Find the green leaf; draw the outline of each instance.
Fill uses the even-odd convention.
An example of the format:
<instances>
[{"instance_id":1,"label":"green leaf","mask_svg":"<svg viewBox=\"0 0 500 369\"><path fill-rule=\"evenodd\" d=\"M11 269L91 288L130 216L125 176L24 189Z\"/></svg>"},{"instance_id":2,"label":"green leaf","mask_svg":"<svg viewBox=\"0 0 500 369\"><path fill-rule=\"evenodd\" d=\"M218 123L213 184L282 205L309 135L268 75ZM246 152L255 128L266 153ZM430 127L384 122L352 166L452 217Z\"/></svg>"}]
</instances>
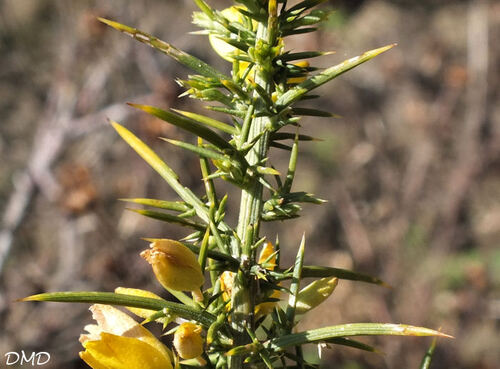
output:
<instances>
[{"instance_id":1,"label":"green leaf","mask_svg":"<svg viewBox=\"0 0 500 369\"><path fill-rule=\"evenodd\" d=\"M221 150L228 149L232 151L233 147L225 140L220 136L195 120L182 115L163 110L152 106L129 103L127 104L133 107L142 110L164 121L172 124L196 135L202 138L216 146Z\"/></svg>"},{"instance_id":2,"label":"green leaf","mask_svg":"<svg viewBox=\"0 0 500 369\"><path fill-rule=\"evenodd\" d=\"M188 206L185 202L175 201L168 201L155 199L141 198L125 198L121 199L117 199L120 201L129 202L141 205L149 206L162 209L175 211L182 212L186 212L192 210L192 207Z\"/></svg>"},{"instance_id":3,"label":"green leaf","mask_svg":"<svg viewBox=\"0 0 500 369\"><path fill-rule=\"evenodd\" d=\"M233 135L237 133L237 130L233 127L227 124L206 116L190 112L175 109L171 109L174 111L198 122L205 125L218 129L222 131Z\"/></svg>"},{"instance_id":4,"label":"green leaf","mask_svg":"<svg viewBox=\"0 0 500 369\"><path fill-rule=\"evenodd\" d=\"M299 10L307 10L327 1L329 0L306 0L298 3L286 11L289 12L293 12Z\"/></svg>"},{"instance_id":5,"label":"green leaf","mask_svg":"<svg viewBox=\"0 0 500 369\"><path fill-rule=\"evenodd\" d=\"M276 141L283 140L293 140L296 138L296 134L287 132L275 132L271 134L271 139ZM298 140L301 141L324 141L321 139L306 135L297 135Z\"/></svg>"},{"instance_id":6,"label":"green leaf","mask_svg":"<svg viewBox=\"0 0 500 369\"><path fill-rule=\"evenodd\" d=\"M201 60L179 49L168 43L137 29L124 25L117 22L102 18L98 18L98 20L134 38L139 41L148 45L166 54L185 66L204 76L217 80L224 79L230 79L230 77L226 76Z\"/></svg>"},{"instance_id":7,"label":"green leaf","mask_svg":"<svg viewBox=\"0 0 500 369\"><path fill-rule=\"evenodd\" d=\"M330 51L326 52L316 51L305 51L307 52L286 53L279 56L278 59L282 61L291 61L307 59L323 56L334 54L336 52Z\"/></svg>"},{"instance_id":8,"label":"green leaf","mask_svg":"<svg viewBox=\"0 0 500 369\"><path fill-rule=\"evenodd\" d=\"M293 271L293 275L291 283L288 303L286 309L286 314L288 325L288 329L290 332L294 324L295 318L295 314L297 302L302 274L303 263L305 250L305 235L303 235L296 258Z\"/></svg>"},{"instance_id":9,"label":"green leaf","mask_svg":"<svg viewBox=\"0 0 500 369\"><path fill-rule=\"evenodd\" d=\"M338 338L334 338L324 341L327 343L346 346L353 348L359 349L365 351L376 353L381 353L380 351L373 347L369 345L363 343L356 340L350 339L349 338L337 337Z\"/></svg>"},{"instance_id":10,"label":"green leaf","mask_svg":"<svg viewBox=\"0 0 500 369\"><path fill-rule=\"evenodd\" d=\"M287 30L282 32L282 36L284 37L289 36L303 34L315 32L319 29L315 27L308 27L306 28L302 28Z\"/></svg>"},{"instance_id":11,"label":"green leaf","mask_svg":"<svg viewBox=\"0 0 500 369\"><path fill-rule=\"evenodd\" d=\"M193 194L191 190L183 186L179 181L177 174L165 163L159 158L157 154L142 141L127 129L116 122L111 122L112 125L117 132L151 167L161 175L172 188L184 201L192 206L196 210L196 214L204 221L208 223L208 210L199 198Z\"/></svg>"},{"instance_id":12,"label":"green leaf","mask_svg":"<svg viewBox=\"0 0 500 369\"><path fill-rule=\"evenodd\" d=\"M285 182L282 189L284 193L289 193L292 187L293 182L296 170L297 161L298 155L298 131L295 135L294 142L291 151Z\"/></svg>"},{"instance_id":13,"label":"green leaf","mask_svg":"<svg viewBox=\"0 0 500 369\"><path fill-rule=\"evenodd\" d=\"M348 270L344 269L328 267L318 266L303 266L302 278L313 278L336 277L340 279L357 281L380 285L386 287L390 288L391 286L386 283L378 278ZM282 271L282 273L277 272L276 277L279 279L289 279L293 277L291 272Z\"/></svg>"},{"instance_id":14,"label":"green leaf","mask_svg":"<svg viewBox=\"0 0 500 369\"><path fill-rule=\"evenodd\" d=\"M292 88L280 97L276 102L277 109L283 109L299 99L310 91L326 83L344 73L386 51L395 46L397 44L392 44L380 48L368 51L361 55L347 60L335 66L331 67L320 73L312 77Z\"/></svg>"},{"instance_id":15,"label":"green leaf","mask_svg":"<svg viewBox=\"0 0 500 369\"><path fill-rule=\"evenodd\" d=\"M203 0L194 0L195 3L201 11L207 15L210 19L214 19L215 16L214 13L213 9Z\"/></svg>"},{"instance_id":16,"label":"green leaf","mask_svg":"<svg viewBox=\"0 0 500 369\"><path fill-rule=\"evenodd\" d=\"M433 355L436 347L437 341L437 337L435 337L432 341L432 342L428 350L422 360L420 367L420 369L429 369L431 364Z\"/></svg>"},{"instance_id":17,"label":"green leaf","mask_svg":"<svg viewBox=\"0 0 500 369\"><path fill-rule=\"evenodd\" d=\"M130 295L107 292L56 292L52 293L46 293L34 295L24 298L18 301L43 301L73 303L94 303L132 307L158 311L163 309L167 309L174 314L189 320L195 320L208 328L214 322L216 318L211 314L193 307L160 299L142 297Z\"/></svg>"},{"instance_id":18,"label":"green leaf","mask_svg":"<svg viewBox=\"0 0 500 369\"><path fill-rule=\"evenodd\" d=\"M164 138L159 138L178 147L185 149L194 153L201 157L216 160L228 160L228 158L222 154L212 150L203 147L197 146L187 143L181 141Z\"/></svg>"},{"instance_id":19,"label":"green leaf","mask_svg":"<svg viewBox=\"0 0 500 369\"><path fill-rule=\"evenodd\" d=\"M227 114L241 119L245 118L246 112L244 111L233 109L226 108L218 106L205 106L205 108L214 111Z\"/></svg>"},{"instance_id":20,"label":"green leaf","mask_svg":"<svg viewBox=\"0 0 500 369\"><path fill-rule=\"evenodd\" d=\"M324 342L333 338L357 336L385 335L408 336L435 336L452 338L452 336L447 335L438 331L422 327L418 327L401 324L379 323L352 323L315 329L287 335L279 337L269 340L266 344L269 350L281 350L287 347L300 345L310 343Z\"/></svg>"},{"instance_id":21,"label":"green leaf","mask_svg":"<svg viewBox=\"0 0 500 369\"><path fill-rule=\"evenodd\" d=\"M304 108L298 107L294 107L292 110L292 115L309 116L327 117L338 118L342 118L339 115L321 110Z\"/></svg>"},{"instance_id":22,"label":"green leaf","mask_svg":"<svg viewBox=\"0 0 500 369\"><path fill-rule=\"evenodd\" d=\"M166 213L159 212L141 209L137 209L127 208L127 210L134 212L147 217L166 222L171 223L178 224L182 226L190 227L197 230L204 231L206 227L205 225L194 222L184 218Z\"/></svg>"}]
</instances>

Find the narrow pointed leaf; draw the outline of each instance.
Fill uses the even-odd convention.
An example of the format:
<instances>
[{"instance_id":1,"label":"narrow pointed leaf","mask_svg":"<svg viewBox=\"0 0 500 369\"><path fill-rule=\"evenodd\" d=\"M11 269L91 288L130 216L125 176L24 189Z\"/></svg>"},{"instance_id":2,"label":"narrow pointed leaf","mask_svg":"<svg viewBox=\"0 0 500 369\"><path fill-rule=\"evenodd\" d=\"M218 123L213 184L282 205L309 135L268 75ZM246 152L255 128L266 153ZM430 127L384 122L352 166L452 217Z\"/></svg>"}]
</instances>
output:
<instances>
[{"instance_id":1,"label":"narrow pointed leaf","mask_svg":"<svg viewBox=\"0 0 500 369\"><path fill-rule=\"evenodd\" d=\"M277 132L271 134L271 139L276 141L283 140L294 140L296 136L294 133L284 132ZM324 141L321 139L306 135L298 135L297 137L299 141Z\"/></svg>"},{"instance_id":2,"label":"narrow pointed leaf","mask_svg":"<svg viewBox=\"0 0 500 369\"><path fill-rule=\"evenodd\" d=\"M297 298L299 291L302 274L303 263L305 250L305 236L303 235L296 258L293 271L293 275L290 287L290 290L288 304L286 308L286 314L287 320L289 327L288 326L290 332L294 324L296 306L297 302Z\"/></svg>"},{"instance_id":3,"label":"narrow pointed leaf","mask_svg":"<svg viewBox=\"0 0 500 369\"><path fill-rule=\"evenodd\" d=\"M215 119L211 118L198 114L190 112L175 109L171 109L178 113L194 120L202 124L218 129L222 131L233 135L237 133L237 130L233 127L225 123L219 121Z\"/></svg>"},{"instance_id":4,"label":"narrow pointed leaf","mask_svg":"<svg viewBox=\"0 0 500 369\"><path fill-rule=\"evenodd\" d=\"M195 3L201 11L207 15L210 19L214 19L215 16L212 8L203 0L194 0Z\"/></svg>"},{"instance_id":5,"label":"narrow pointed leaf","mask_svg":"<svg viewBox=\"0 0 500 369\"><path fill-rule=\"evenodd\" d=\"M303 266L302 278L313 278L336 277L340 279L364 282L379 285L389 288L392 287L380 279L371 276L345 269L335 268L331 267L315 266ZM281 271L281 273L277 272L275 276L279 279L288 279L292 278L292 272Z\"/></svg>"},{"instance_id":6,"label":"narrow pointed leaf","mask_svg":"<svg viewBox=\"0 0 500 369\"><path fill-rule=\"evenodd\" d=\"M291 151L288 167L287 173L284 185L283 186L283 192L288 194L291 190L296 170L298 153L298 131L295 137L294 142Z\"/></svg>"},{"instance_id":7,"label":"narrow pointed leaf","mask_svg":"<svg viewBox=\"0 0 500 369\"><path fill-rule=\"evenodd\" d=\"M141 205L149 206L162 209L175 211L182 212L186 212L193 209L184 202L176 201L168 201L155 199L141 198L122 198L124 199L119 199L120 201L129 202Z\"/></svg>"},{"instance_id":8,"label":"narrow pointed leaf","mask_svg":"<svg viewBox=\"0 0 500 369\"><path fill-rule=\"evenodd\" d=\"M179 182L177 174L150 148L142 141L127 129L116 122L111 122L112 125L117 132L153 169L159 173L179 196L187 203L191 205L195 209L198 216L204 221L208 223L208 210L198 197L193 194L191 190L185 187Z\"/></svg>"},{"instance_id":9,"label":"narrow pointed leaf","mask_svg":"<svg viewBox=\"0 0 500 369\"><path fill-rule=\"evenodd\" d=\"M185 66L204 76L218 80L221 79L229 79L230 77L226 76L201 60L179 49L168 43L137 29L124 25L117 22L102 18L97 18L102 22L134 38L139 41L148 45L166 54Z\"/></svg>"},{"instance_id":10,"label":"narrow pointed leaf","mask_svg":"<svg viewBox=\"0 0 500 369\"><path fill-rule=\"evenodd\" d=\"M319 29L315 27L308 27L306 28L300 28L288 30L283 31L282 34L285 38L285 36L289 36L303 34L315 32Z\"/></svg>"},{"instance_id":11,"label":"narrow pointed leaf","mask_svg":"<svg viewBox=\"0 0 500 369\"><path fill-rule=\"evenodd\" d=\"M141 209L136 209L128 208L127 210L131 211L150 218L170 223L178 224L182 226L190 227L194 229L202 231L205 230L206 226L202 224L197 223L184 218L166 213L159 212Z\"/></svg>"},{"instance_id":12,"label":"narrow pointed leaf","mask_svg":"<svg viewBox=\"0 0 500 369\"><path fill-rule=\"evenodd\" d=\"M340 337L336 338L334 338L327 340L324 341L327 343L331 343L331 344L347 346L353 348L359 349L365 351L376 353L381 353L381 352L372 346L366 344L362 342L348 338Z\"/></svg>"},{"instance_id":13,"label":"narrow pointed leaf","mask_svg":"<svg viewBox=\"0 0 500 369\"><path fill-rule=\"evenodd\" d=\"M288 8L288 12L291 12L296 11L302 9L306 10L314 7L318 5L327 1L329 0L306 0L298 3L289 9Z\"/></svg>"},{"instance_id":14,"label":"narrow pointed leaf","mask_svg":"<svg viewBox=\"0 0 500 369\"><path fill-rule=\"evenodd\" d=\"M218 106L205 106L205 108L210 110L231 115L235 117L243 119L243 117L244 119L246 114L245 111L241 111L239 110L226 108Z\"/></svg>"},{"instance_id":15,"label":"narrow pointed leaf","mask_svg":"<svg viewBox=\"0 0 500 369\"><path fill-rule=\"evenodd\" d=\"M320 110L315 109L311 109L298 107L294 107L292 110L292 114L294 115L307 116L328 117L337 118L341 118L341 116L336 114Z\"/></svg>"},{"instance_id":16,"label":"narrow pointed leaf","mask_svg":"<svg viewBox=\"0 0 500 369\"><path fill-rule=\"evenodd\" d=\"M195 120L182 115L160 109L156 107L129 103L130 106L144 111L164 121L172 124L196 135L215 145L222 150L225 149L233 150L233 147L225 140L220 136L208 128L202 125Z\"/></svg>"},{"instance_id":17,"label":"narrow pointed leaf","mask_svg":"<svg viewBox=\"0 0 500 369\"><path fill-rule=\"evenodd\" d=\"M452 337L438 331L426 328L401 324L379 323L352 323L315 329L287 335L272 339L267 342L268 348L277 350L292 346L300 345L309 343L324 342L333 338L342 337L382 335L411 336L435 336L452 338Z\"/></svg>"},{"instance_id":18,"label":"narrow pointed leaf","mask_svg":"<svg viewBox=\"0 0 500 369\"><path fill-rule=\"evenodd\" d=\"M215 160L228 160L224 155L212 150L203 147L197 146L181 141L164 138L159 138L167 142L192 152L198 155L198 156Z\"/></svg>"},{"instance_id":19,"label":"narrow pointed leaf","mask_svg":"<svg viewBox=\"0 0 500 369\"><path fill-rule=\"evenodd\" d=\"M53 293L46 293L30 296L22 299L19 301L43 301L73 303L94 303L132 307L146 309L156 311L166 309L177 315L186 319L190 319L195 320L207 327L208 327L215 321L215 317L209 313L192 307L177 303L166 301L162 299L149 298L130 295L107 292L57 292Z\"/></svg>"},{"instance_id":20,"label":"narrow pointed leaf","mask_svg":"<svg viewBox=\"0 0 500 369\"><path fill-rule=\"evenodd\" d=\"M433 357L437 342L437 337L435 337L432 341L431 345L423 358L420 367L420 369L429 369L432 361L432 357Z\"/></svg>"},{"instance_id":21,"label":"narrow pointed leaf","mask_svg":"<svg viewBox=\"0 0 500 369\"><path fill-rule=\"evenodd\" d=\"M277 100L276 105L279 109L283 109L299 99L308 92L326 83L344 73L363 63L388 50L395 46L395 44L391 44L374 50L368 51L361 55L347 60L335 66L331 67L301 83L284 94Z\"/></svg>"},{"instance_id":22,"label":"narrow pointed leaf","mask_svg":"<svg viewBox=\"0 0 500 369\"><path fill-rule=\"evenodd\" d=\"M334 54L336 52L330 51L326 52L316 51L307 51L305 52L287 53L280 56L278 58L283 61L293 61L297 60L308 59L323 56Z\"/></svg>"}]
</instances>

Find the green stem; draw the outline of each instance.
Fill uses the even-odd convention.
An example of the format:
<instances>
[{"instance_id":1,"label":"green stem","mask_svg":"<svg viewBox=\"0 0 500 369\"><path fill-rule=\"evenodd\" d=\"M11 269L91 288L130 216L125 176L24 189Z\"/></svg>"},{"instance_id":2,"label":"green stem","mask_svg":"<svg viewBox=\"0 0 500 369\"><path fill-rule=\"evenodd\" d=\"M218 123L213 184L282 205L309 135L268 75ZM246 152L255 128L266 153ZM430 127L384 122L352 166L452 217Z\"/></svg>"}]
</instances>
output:
<instances>
[{"instance_id":1,"label":"green stem","mask_svg":"<svg viewBox=\"0 0 500 369\"><path fill-rule=\"evenodd\" d=\"M262 197L264 188L257 178L252 178L250 183L242 190L237 231L239 242L234 242L232 251L233 257L240 259L240 268L234 280L231 299L233 308L232 323L234 334L234 345L239 346L252 342L246 331L252 326L253 306L250 295L251 281L248 277L250 268L256 262L250 247L242 247L243 242L253 244L258 240L263 202ZM261 135L253 147L246 155L246 159L250 166L259 164L267 156L269 145L269 133L267 129L271 123L271 117L253 117L249 129L246 143L251 142ZM269 71L272 65L262 65L256 64L257 71L255 81L270 96L272 92L273 85L267 73L263 73L259 71ZM267 44L269 40L268 23L260 23L257 30L257 44L261 41ZM239 356L231 356L229 362L229 369L239 369L243 367L243 358ZM257 113L267 108L264 101L255 94L254 98L255 104L253 110Z\"/></svg>"}]
</instances>

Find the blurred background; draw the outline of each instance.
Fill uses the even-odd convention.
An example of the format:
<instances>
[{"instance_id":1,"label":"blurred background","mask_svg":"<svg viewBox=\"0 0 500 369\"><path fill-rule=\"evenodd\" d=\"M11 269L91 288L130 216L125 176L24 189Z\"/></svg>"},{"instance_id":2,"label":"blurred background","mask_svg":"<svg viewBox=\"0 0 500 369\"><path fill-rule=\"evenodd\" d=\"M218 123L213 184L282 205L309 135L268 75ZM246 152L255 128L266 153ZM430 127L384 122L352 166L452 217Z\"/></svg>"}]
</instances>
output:
<instances>
[{"instance_id":1,"label":"blurred background","mask_svg":"<svg viewBox=\"0 0 500 369\"><path fill-rule=\"evenodd\" d=\"M291 262L303 231L307 238L306 261L374 274L394 286L390 289L342 281L330 299L300 325L304 328L363 321L401 322L443 329L457 338L439 342L432 368L494 369L500 361L500 130L499 78L500 52L500 2L491 0L334 0L325 4L336 11L319 33L286 39L287 50L333 50L337 53L314 61L324 68L371 49L395 42L400 45L320 89L321 98L308 104L342 115L341 119L311 118L303 121L303 132L324 139L320 142L302 144L295 189L313 192L329 202L321 206L305 206L302 219L264 226L263 233L273 240L279 233L285 266ZM148 245L140 237L181 238L187 231L130 213L118 198L135 197L177 199L171 190L107 125L106 116L123 123L159 152L197 194L203 192L197 159L158 140L157 136L195 140L162 122L136 112L123 103L130 101L203 112L201 103L182 97L174 79L189 73L167 57L97 22L94 16L104 16L141 28L227 71L231 67L208 48L207 38L187 34L197 29L190 23L190 14L195 8L190 0L142 0L126 1L0 0L0 258L0 363L5 362L4 354L11 351L48 351L52 358L45 368L83 368L77 336L92 319L85 305L14 303L20 297L47 291L74 290L112 290L119 285L163 292L138 253ZM390 337L363 341L375 344L386 354L376 355L338 347L323 351L323 368L417 368L430 339ZM228 222L234 224L240 194L223 185L219 192L229 191ZM283 153L272 151L272 162L280 169L285 165ZM230 5L229 0L209 0L219 10Z\"/></svg>"}]
</instances>

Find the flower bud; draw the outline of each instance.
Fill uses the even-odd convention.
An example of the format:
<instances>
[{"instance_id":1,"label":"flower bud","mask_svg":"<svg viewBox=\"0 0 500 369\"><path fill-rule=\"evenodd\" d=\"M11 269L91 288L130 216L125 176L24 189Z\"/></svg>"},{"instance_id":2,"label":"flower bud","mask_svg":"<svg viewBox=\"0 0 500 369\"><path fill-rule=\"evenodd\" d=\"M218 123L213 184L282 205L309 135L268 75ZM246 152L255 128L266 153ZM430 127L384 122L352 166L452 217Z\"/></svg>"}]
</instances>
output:
<instances>
[{"instance_id":1,"label":"flower bud","mask_svg":"<svg viewBox=\"0 0 500 369\"><path fill-rule=\"evenodd\" d=\"M300 291L298 294L295 313L298 315L303 314L314 308L320 304L324 301L331 295L338 283L338 278L332 277L334 278L323 278L315 281L311 283Z\"/></svg>"},{"instance_id":2,"label":"flower bud","mask_svg":"<svg viewBox=\"0 0 500 369\"><path fill-rule=\"evenodd\" d=\"M180 242L166 239L159 239L150 244L150 249L142 251L140 255L151 264L154 272L158 280L165 288L180 291L199 291L200 287L204 282L204 277L200 266L194 253Z\"/></svg>"},{"instance_id":3,"label":"flower bud","mask_svg":"<svg viewBox=\"0 0 500 369\"><path fill-rule=\"evenodd\" d=\"M173 343L176 350L180 357L184 359L192 359L197 358L202 355L204 348L204 341L201 335L202 329L201 327L193 323L189 322L185 322L180 325L176 331L174 335Z\"/></svg>"}]
</instances>

